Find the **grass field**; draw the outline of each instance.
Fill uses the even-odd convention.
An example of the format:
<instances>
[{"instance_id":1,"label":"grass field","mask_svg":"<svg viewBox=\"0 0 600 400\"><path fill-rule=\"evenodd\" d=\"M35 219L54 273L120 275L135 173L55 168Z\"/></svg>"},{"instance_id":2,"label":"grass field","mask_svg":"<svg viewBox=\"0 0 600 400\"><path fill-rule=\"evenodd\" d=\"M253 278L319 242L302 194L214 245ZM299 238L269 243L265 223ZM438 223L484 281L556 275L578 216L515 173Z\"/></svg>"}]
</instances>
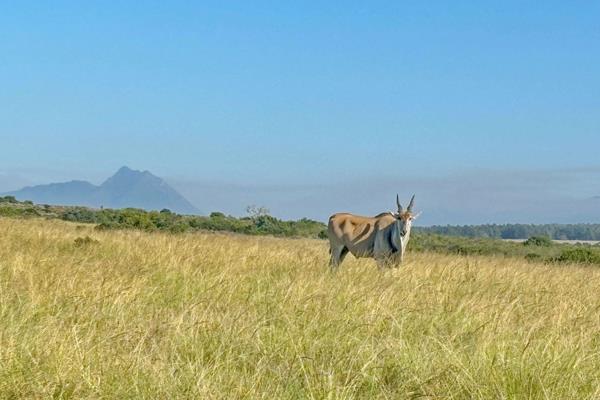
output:
<instances>
[{"instance_id":1,"label":"grass field","mask_svg":"<svg viewBox=\"0 0 600 400\"><path fill-rule=\"evenodd\" d=\"M336 275L328 272L325 241L216 234L168 234L131 231L101 231L56 220L0 218L0 399L43 398L165 399L182 398L349 399L353 398L554 399L600 399L600 267L538 264L509 257L472 257L410 252L403 268L380 272L372 261L348 258Z\"/></svg>"}]
</instances>

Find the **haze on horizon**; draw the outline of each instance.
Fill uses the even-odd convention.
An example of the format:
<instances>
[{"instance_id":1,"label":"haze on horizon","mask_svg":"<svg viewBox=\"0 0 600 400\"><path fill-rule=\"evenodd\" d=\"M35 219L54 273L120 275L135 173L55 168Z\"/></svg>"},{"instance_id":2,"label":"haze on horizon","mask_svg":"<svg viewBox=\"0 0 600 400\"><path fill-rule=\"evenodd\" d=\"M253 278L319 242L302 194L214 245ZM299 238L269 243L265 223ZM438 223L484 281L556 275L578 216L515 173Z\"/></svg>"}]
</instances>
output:
<instances>
[{"instance_id":1,"label":"haze on horizon","mask_svg":"<svg viewBox=\"0 0 600 400\"><path fill-rule=\"evenodd\" d=\"M6 4L0 14L0 50L4 56L0 68L0 193L24 186L77 179L99 184L124 164L163 177L200 209L241 215L248 204L265 205L278 217L326 219L329 214L343 210L366 214L392 209L397 191L407 201L416 192L417 207L424 210L421 224L600 222L600 96L600 4L547 2L543 6L510 1L501 3L453 4L409 4L400 2L273 4L266 2L230 5L210 1L195 6L183 2L107 5L60 2L44 5Z\"/></svg>"}]
</instances>

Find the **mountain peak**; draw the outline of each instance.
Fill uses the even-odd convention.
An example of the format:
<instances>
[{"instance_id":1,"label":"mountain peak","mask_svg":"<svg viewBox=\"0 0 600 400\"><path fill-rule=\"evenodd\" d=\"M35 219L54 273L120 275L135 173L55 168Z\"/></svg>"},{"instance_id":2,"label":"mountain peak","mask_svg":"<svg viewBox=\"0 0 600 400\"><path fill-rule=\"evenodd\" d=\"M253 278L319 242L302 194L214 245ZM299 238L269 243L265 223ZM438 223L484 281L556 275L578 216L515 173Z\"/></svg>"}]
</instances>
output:
<instances>
[{"instance_id":1,"label":"mountain peak","mask_svg":"<svg viewBox=\"0 0 600 400\"><path fill-rule=\"evenodd\" d=\"M80 205L96 207L121 208L132 207L150 210L160 210L164 208L183 214L198 214L199 212L195 207L162 179L152 174L148 171L138 171L123 165L118 171L99 186L83 181L74 181L63 183L55 183L25 188L19 191L11 193L21 200L31 200L38 203L42 203L62 205Z\"/></svg>"},{"instance_id":2,"label":"mountain peak","mask_svg":"<svg viewBox=\"0 0 600 400\"><path fill-rule=\"evenodd\" d=\"M122 174L135 172L139 172L132 169L127 166L123 166L115 173L118 174Z\"/></svg>"},{"instance_id":3,"label":"mountain peak","mask_svg":"<svg viewBox=\"0 0 600 400\"><path fill-rule=\"evenodd\" d=\"M116 173L110 177L103 183L102 183L101 187L112 186L116 185L125 188L129 186L135 185L141 181L151 181L155 184L159 184L163 182L162 179L155 176L146 170L144 171L134 170L126 166L122 166Z\"/></svg>"},{"instance_id":4,"label":"mountain peak","mask_svg":"<svg viewBox=\"0 0 600 400\"><path fill-rule=\"evenodd\" d=\"M152 175L149 171L145 170L145 171L136 170L132 169L127 166L123 166L112 176L131 176L148 175Z\"/></svg>"}]
</instances>

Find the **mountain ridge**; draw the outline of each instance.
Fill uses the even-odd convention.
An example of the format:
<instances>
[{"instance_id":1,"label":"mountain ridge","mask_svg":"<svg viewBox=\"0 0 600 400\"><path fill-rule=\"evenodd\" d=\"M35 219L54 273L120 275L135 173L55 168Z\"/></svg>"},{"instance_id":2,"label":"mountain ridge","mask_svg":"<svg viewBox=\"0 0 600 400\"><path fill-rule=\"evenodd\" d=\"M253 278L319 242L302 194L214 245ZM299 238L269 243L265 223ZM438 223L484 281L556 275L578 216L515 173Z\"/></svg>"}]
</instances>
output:
<instances>
[{"instance_id":1,"label":"mountain ridge","mask_svg":"<svg viewBox=\"0 0 600 400\"><path fill-rule=\"evenodd\" d=\"M91 207L124 208L130 207L154 210L168 209L181 214L201 214L198 209L162 179L145 170L141 171L131 169L124 165L113 175L108 178L100 185L95 185L89 182L81 180L76 180L32 186L26 186L19 190L6 193L4 195L11 195L20 200L29 200L39 203L58 205L78 205Z\"/></svg>"}]
</instances>

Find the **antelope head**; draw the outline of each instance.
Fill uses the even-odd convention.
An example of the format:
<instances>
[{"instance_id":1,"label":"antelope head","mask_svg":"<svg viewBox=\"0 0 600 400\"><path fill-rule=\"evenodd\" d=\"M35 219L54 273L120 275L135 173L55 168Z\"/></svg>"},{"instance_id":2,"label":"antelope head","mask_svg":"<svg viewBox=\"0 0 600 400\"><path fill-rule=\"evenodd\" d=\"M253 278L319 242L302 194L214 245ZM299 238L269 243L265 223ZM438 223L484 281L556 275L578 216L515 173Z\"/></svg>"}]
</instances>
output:
<instances>
[{"instance_id":1,"label":"antelope head","mask_svg":"<svg viewBox=\"0 0 600 400\"><path fill-rule=\"evenodd\" d=\"M404 210L399 200L398 194L396 199L398 210L394 215L399 225L400 232L401 236L405 236L409 234L412 226L412 222L420 215L420 213L414 214L412 210L414 203L415 195L413 195L411 199L407 208Z\"/></svg>"}]
</instances>

